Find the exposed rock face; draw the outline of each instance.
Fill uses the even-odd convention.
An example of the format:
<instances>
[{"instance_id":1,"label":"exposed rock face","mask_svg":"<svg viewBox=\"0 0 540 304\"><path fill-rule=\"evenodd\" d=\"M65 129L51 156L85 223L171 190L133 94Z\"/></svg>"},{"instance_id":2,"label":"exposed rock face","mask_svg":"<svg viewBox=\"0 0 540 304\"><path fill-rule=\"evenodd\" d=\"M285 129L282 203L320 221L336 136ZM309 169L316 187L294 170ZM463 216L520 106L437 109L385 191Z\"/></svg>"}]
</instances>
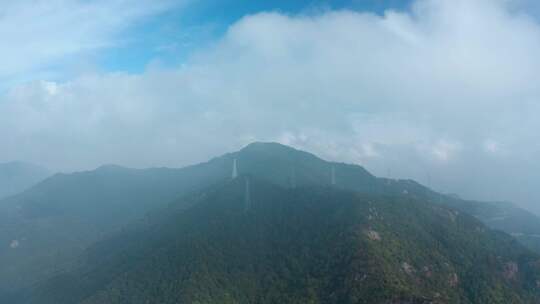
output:
<instances>
[{"instance_id":1,"label":"exposed rock face","mask_svg":"<svg viewBox=\"0 0 540 304\"><path fill-rule=\"evenodd\" d=\"M354 281L358 282L362 282L366 280L368 278L367 274L361 273L356 273L354 277Z\"/></svg>"},{"instance_id":2,"label":"exposed rock face","mask_svg":"<svg viewBox=\"0 0 540 304\"><path fill-rule=\"evenodd\" d=\"M403 262L401 266L404 272L408 274L409 275L413 274L415 271L414 267L406 262Z\"/></svg>"},{"instance_id":3,"label":"exposed rock face","mask_svg":"<svg viewBox=\"0 0 540 304\"><path fill-rule=\"evenodd\" d=\"M19 247L20 244L18 240L14 240L12 241L11 242L9 247L12 249L15 249Z\"/></svg>"},{"instance_id":4,"label":"exposed rock face","mask_svg":"<svg viewBox=\"0 0 540 304\"><path fill-rule=\"evenodd\" d=\"M449 280L448 282L451 287L456 287L459 283L459 278L457 274L456 273L452 273L450 276Z\"/></svg>"},{"instance_id":5,"label":"exposed rock face","mask_svg":"<svg viewBox=\"0 0 540 304\"><path fill-rule=\"evenodd\" d=\"M457 217L459 214L459 212L457 211L449 211L448 214L449 218L452 222L456 222Z\"/></svg>"},{"instance_id":6,"label":"exposed rock face","mask_svg":"<svg viewBox=\"0 0 540 304\"><path fill-rule=\"evenodd\" d=\"M511 261L511 262L506 263L504 267L503 274L504 278L508 280L515 280L519 271L519 268L516 262Z\"/></svg>"},{"instance_id":7,"label":"exposed rock face","mask_svg":"<svg viewBox=\"0 0 540 304\"><path fill-rule=\"evenodd\" d=\"M381 238L378 232L370 229L364 232L369 239L373 241L380 241L381 239Z\"/></svg>"},{"instance_id":8,"label":"exposed rock face","mask_svg":"<svg viewBox=\"0 0 540 304\"><path fill-rule=\"evenodd\" d=\"M431 278L433 274L430 268L431 267L425 266L422 269L422 271L427 278Z\"/></svg>"}]
</instances>

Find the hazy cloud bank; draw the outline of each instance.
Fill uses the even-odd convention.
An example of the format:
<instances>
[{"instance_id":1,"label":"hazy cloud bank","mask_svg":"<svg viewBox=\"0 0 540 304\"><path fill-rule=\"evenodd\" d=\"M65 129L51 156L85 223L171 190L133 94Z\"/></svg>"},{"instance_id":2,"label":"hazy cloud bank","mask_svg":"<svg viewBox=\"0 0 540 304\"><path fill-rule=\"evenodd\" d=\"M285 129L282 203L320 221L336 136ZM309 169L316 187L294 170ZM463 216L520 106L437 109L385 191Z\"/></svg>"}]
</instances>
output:
<instances>
[{"instance_id":1,"label":"hazy cloud bank","mask_svg":"<svg viewBox=\"0 0 540 304\"><path fill-rule=\"evenodd\" d=\"M196 54L181 68L166 68L151 64L144 74L132 75L122 73L88 74L60 84L38 81L12 88L0 98L0 154L0 160L25 159L66 170L94 167L103 163L117 163L130 166L178 166L200 161L225 151L236 149L253 140L275 140L313 151L327 158L359 163L379 174L415 178L438 189L486 199L511 199L540 210L535 182L539 181L540 146L536 132L539 128L540 24L512 1L470 0L419 0L410 12L387 12L384 16L348 11L330 11L316 15L287 16L276 13L263 13L246 17L233 25L221 40ZM37 60L67 54L53 51L44 52ZM87 44L107 43L97 38ZM11 70L3 68L0 75L9 75Z\"/></svg>"}]
</instances>

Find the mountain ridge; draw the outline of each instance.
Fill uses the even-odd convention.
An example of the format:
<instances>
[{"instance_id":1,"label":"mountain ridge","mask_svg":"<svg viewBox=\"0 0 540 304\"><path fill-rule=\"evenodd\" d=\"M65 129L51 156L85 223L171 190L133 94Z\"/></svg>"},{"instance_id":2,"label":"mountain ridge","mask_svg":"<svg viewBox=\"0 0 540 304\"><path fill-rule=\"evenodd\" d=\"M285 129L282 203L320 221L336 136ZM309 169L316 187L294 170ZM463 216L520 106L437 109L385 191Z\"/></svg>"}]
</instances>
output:
<instances>
[{"instance_id":1,"label":"mountain ridge","mask_svg":"<svg viewBox=\"0 0 540 304\"><path fill-rule=\"evenodd\" d=\"M69 270L83 251L94 243L117 233L135 221L145 221L145 214L158 212L180 197L231 179L233 163L236 158L239 176L250 175L284 188L298 188L310 186L323 187L334 187L344 190L373 195L388 196L419 200L450 207L475 216L488 224L486 215L498 214L500 207L495 208L490 204L465 200L437 193L412 180L395 180L376 177L360 166L326 161L310 153L275 143L254 143L238 151L213 158L207 162L178 169L161 168L133 169L116 166L104 166L91 171L55 175L22 194L1 201L0 210L0 243L7 246L0 249L0 261L10 266L0 269L0 280L5 286L0 283L0 300L3 292L28 287L28 278L45 280L59 270ZM519 236L521 240L531 248L540 250L540 240ZM492 227L504 230L509 233L515 233L515 227L506 224ZM523 214L516 212L516 216L507 219L508 223L522 222ZM525 230L533 236L538 228L535 223L530 230ZM176 205L176 209L183 210L191 206ZM17 249L8 246L15 241L19 244ZM533 223L538 218L529 216L527 221Z\"/></svg>"},{"instance_id":2,"label":"mountain ridge","mask_svg":"<svg viewBox=\"0 0 540 304\"><path fill-rule=\"evenodd\" d=\"M95 249L88 250L89 262L79 271L85 274L83 281L77 272L51 282L35 294L36 298L50 300L41 303L146 303L150 301L164 303L426 303L532 303L538 292L535 282L540 276L537 265L539 257L523 248L510 236L490 231L478 220L449 208L409 197L390 195L386 196L363 194L354 191L327 186L284 187L246 174L184 199L196 201L190 209L179 211L173 205L146 228L120 235ZM250 180L252 209L244 209L246 178ZM75 292L67 299L61 291L67 289Z\"/></svg>"},{"instance_id":3,"label":"mountain ridge","mask_svg":"<svg viewBox=\"0 0 540 304\"><path fill-rule=\"evenodd\" d=\"M51 174L49 170L41 166L21 161L10 161L12 162L0 163L0 199L14 195L23 191L43 180Z\"/></svg>"}]
</instances>

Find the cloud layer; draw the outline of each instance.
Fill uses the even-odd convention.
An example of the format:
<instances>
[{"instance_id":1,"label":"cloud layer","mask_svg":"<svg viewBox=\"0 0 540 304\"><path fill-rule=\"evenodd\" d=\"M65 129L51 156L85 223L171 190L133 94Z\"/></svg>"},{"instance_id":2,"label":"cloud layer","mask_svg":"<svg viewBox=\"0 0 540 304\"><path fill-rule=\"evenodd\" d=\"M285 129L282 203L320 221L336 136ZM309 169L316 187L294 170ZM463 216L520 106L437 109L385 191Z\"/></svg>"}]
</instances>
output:
<instances>
[{"instance_id":1,"label":"cloud layer","mask_svg":"<svg viewBox=\"0 0 540 304\"><path fill-rule=\"evenodd\" d=\"M418 0L409 12L388 11L384 16L348 11L329 11L315 15L288 16L275 13L263 13L246 17L232 25L224 36L210 47L197 53L181 68L148 67L145 73L134 75L121 73L89 74L61 83L37 81L11 88L0 100L0 159L26 159L65 170L93 167L103 163L117 163L136 167L185 165L237 148L253 140L275 140L313 151L327 158L359 163L378 174L415 178L438 189L477 198L513 200L539 210L534 182L539 181L540 146L536 132L540 127L540 56L540 24L512 2L500 0ZM92 47L107 42L108 33L97 31L77 45ZM70 46L43 51L35 60L64 57L71 52ZM8 76L18 69L35 69L35 63L14 62L12 67L0 69L0 76ZM110 24L105 28L123 28L121 24ZM73 32L69 37L88 36ZM136 17L143 12L125 12ZM118 0L113 2L123 6L126 2Z\"/></svg>"},{"instance_id":2,"label":"cloud layer","mask_svg":"<svg viewBox=\"0 0 540 304\"><path fill-rule=\"evenodd\" d=\"M172 5L172 0L144 0L140 1L126 0L95 0L91 1L69 0L25 0L21 1L4 1L0 9L0 40L2 44L0 51L0 81L4 83L13 83L30 79L34 79L36 75L44 77L55 77L55 70L60 66L64 66L69 63L73 68L85 68L86 63L81 61L89 60L88 56L81 58L81 55L90 55L97 50L121 43L118 35L144 18L160 12Z\"/></svg>"}]
</instances>

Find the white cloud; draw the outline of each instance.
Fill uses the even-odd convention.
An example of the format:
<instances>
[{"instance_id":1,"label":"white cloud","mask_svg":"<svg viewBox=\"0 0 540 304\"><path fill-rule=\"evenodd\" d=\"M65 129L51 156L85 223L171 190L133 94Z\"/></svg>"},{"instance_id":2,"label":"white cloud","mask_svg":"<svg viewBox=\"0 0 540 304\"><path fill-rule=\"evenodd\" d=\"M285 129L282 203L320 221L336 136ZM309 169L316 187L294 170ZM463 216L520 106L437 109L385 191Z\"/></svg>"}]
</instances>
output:
<instances>
[{"instance_id":1,"label":"white cloud","mask_svg":"<svg viewBox=\"0 0 540 304\"><path fill-rule=\"evenodd\" d=\"M43 82L43 86L46 92L50 95L56 95L56 94L58 91L57 83L55 82Z\"/></svg>"},{"instance_id":2,"label":"white cloud","mask_svg":"<svg viewBox=\"0 0 540 304\"><path fill-rule=\"evenodd\" d=\"M56 68L70 61L83 65L80 61L89 60L89 56L81 58L80 55L89 55L96 50L122 43L119 33L138 22L143 18L153 15L172 5L172 0L145 0L141 1L127 0L94 0L90 1L68 0L25 0L21 1L3 1L0 7L0 40L2 44L0 51L0 81L14 83L21 80L33 79L40 75L50 75L58 72Z\"/></svg>"},{"instance_id":3,"label":"white cloud","mask_svg":"<svg viewBox=\"0 0 540 304\"><path fill-rule=\"evenodd\" d=\"M196 54L183 67L167 69L153 67L139 75L117 73L88 75L52 86L42 82L34 82L11 89L0 101L0 143L5 149L0 150L0 159L24 158L67 169L86 167L112 162L134 166L189 164L235 148L254 140L277 140L316 152L328 158L358 162L380 174L391 168L394 175L425 180L427 175L433 175L432 182L468 196L504 199L532 200L535 190L531 187L517 194L507 187L490 191L501 182L501 174L523 175L538 180L538 171L518 164L539 162L536 130L540 129L540 86L540 24L504 0L418 0L411 12L388 12L384 17L348 11L328 12L318 15L285 16L275 13L264 13L246 17L232 26L220 41ZM505 154L495 160L486 156L486 139L505 143ZM501 171L503 167L517 169Z\"/></svg>"},{"instance_id":4,"label":"white cloud","mask_svg":"<svg viewBox=\"0 0 540 304\"><path fill-rule=\"evenodd\" d=\"M437 160L444 162L448 162L448 161L452 160L461 149L461 145L459 143L447 141L448 140L439 140L432 148L431 146L431 151Z\"/></svg>"}]
</instances>

